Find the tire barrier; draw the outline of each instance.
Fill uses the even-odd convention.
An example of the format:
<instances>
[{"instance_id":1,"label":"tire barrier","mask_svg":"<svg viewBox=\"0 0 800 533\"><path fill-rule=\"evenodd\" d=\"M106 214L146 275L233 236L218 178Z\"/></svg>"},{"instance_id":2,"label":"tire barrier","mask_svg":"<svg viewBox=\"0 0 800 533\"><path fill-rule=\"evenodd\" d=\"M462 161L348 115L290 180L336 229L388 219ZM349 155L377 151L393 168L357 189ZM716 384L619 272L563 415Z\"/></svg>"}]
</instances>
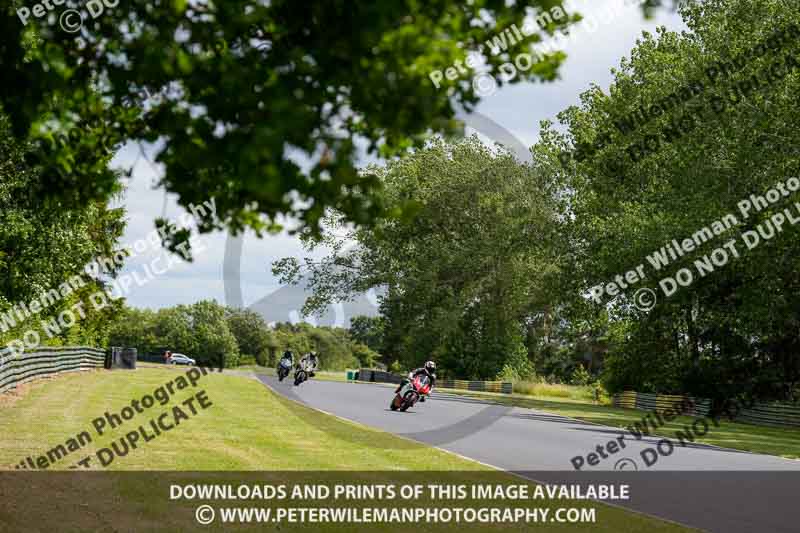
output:
<instances>
[{"instance_id":1,"label":"tire barrier","mask_svg":"<svg viewBox=\"0 0 800 533\"><path fill-rule=\"evenodd\" d=\"M0 393L7 391L29 381L61 373L72 372L104 367L107 358L105 350L89 347L45 347L35 350L27 351L22 354L13 354L7 349L0 351Z\"/></svg>"},{"instance_id":2,"label":"tire barrier","mask_svg":"<svg viewBox=\"0 0 800 533\"><path fill-rule=\"evenodd\" d=\"M743 408L739 413L735 420L756 425L771 425L785 427L800 427L800 406L776 403L756 403L750 408Z\"/></svg>"},{"instance_id":3,"label":"tire barrier","mask_svg":"<svg viewBox=\"0 0 800 533\"><path fill-rule=\"evenodd\" d=\"M392 383L399 384L402 380L404 376L397 375L390 372L373 369L359 369L355 377L356 380L369 382L386 383Z\"/></svg>"},{"instance_id":4,"label":"tire barrier","mask_svg":"<svg viewBox=\"0 0 800 533\"><path fill-rule=\"evenodd\" d=\"M137 354L137 348L122 348L119 352L118 356L113 360L113 367L116 368L136 370Z\"/></svg>"},{"instance_id":5,"label":"tire barrier","mask_svg":"<svg viewBox=\"0 0 800 533\"><path fill-rule=\"evenodd\" d=\"M490 381L446 380L437 380L436 388L451 389L484 392L492 392L510 394L514 391L512 382ZM354 379L361 381L387 383L400 383L404 376L385 371L370 369L360 369Z\"/></svg>"},{"instance_id":6,"label":"tire barrier","mask_svg":"<svg viewBox=\"0 0 800 533\"><path fill-rule=\"evenodd\" d=\"M682 403L689 407L683 411L683 414L695 417L706 416L710 413L711 400L687 396L646 393L640 393L633 391L627 391L613 395L613 405L619 407L661 412L668 408L673 409ZM756 402L751 406L746 406L741 408L736 415L735 421L757 425L788 427L800 427L800 406L775 402Z\"/></svg>"}]
</instances>

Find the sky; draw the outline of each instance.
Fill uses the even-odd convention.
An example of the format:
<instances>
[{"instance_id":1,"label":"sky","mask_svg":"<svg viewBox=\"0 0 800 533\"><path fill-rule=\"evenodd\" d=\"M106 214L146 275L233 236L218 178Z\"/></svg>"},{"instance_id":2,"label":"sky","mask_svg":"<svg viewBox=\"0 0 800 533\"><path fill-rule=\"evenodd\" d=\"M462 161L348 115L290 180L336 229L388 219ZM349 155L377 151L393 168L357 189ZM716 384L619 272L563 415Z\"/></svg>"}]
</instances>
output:
<instances>
[{"instance_id":1,"label":"sky","mask_svg":"<svg viewBox=\"0 0 800 533\"><path fill-rule=\"evenodd\" d=\"M141 240L153 231L155 218L161 216L177 220L185 213L172 196L156 186L163 170L153 163L155 147L128 144L116 156L111 164L126 169L133 167L133 173L121 202L127 209L128 221L122 244L138 245L139 252L127 261L122 273L135 280L126 296L131 306L155 309L212 298L223 304L251 306L282 287L271 273L271 262L289 256L302 257L306 255L298 239L286 233L259 239L250 233L241 238L241 268L236 268L235 261L229 261L227 292L224 269L226 246L231 253L233 241L223 231L205 235L193 246L197 255L192 263L173 262L165 273L148 275L148 265L162 255L159 271L164 269L168 253ZM554 120L558 112L579 102L579 94L595 83L606 89L612 80L610 69L618 66L621 57L626 56L644 30L654 34L656 26L666 26L668 30L679 31L686 29L678 14L661 10L653 20L645 21L638 7L624 6L624 0L575 1L584 15L594 14L597 22L595 31L578 30L564 49L568 56L560 71L560 79L552 83L521 83L504 86L495 93L483 99L476 111L510 133L527 147L538 141L541 119ZM608 15L611 4L621 6L614 17ZM358 163L367 164L374 160L365 157ZM374 304L374 294L367 299ZM343 309L337 308L337 317ZM492 140L480 135L486 141Z\"/></svg>"}]
</instances>

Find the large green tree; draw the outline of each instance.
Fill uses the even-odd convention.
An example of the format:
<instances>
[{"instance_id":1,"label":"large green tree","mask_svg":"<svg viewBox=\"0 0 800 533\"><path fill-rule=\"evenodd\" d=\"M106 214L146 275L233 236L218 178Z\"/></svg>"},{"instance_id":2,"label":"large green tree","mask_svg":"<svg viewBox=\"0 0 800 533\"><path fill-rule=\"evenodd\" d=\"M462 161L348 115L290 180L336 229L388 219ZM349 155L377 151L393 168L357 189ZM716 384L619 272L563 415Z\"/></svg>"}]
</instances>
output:
<instances>
[{"instance_id":1,"label":"large green tree","mask_svg":"<svg viewBox=\"0 0 800 533\"><path fill-rule=\"evenodd\" d=\"M607 331L613 345L607 376L612 389L632 388L722 397L744 390L766 397L792 398L800 375L800 332L797 228L787 224L776 237L748 251L740 236L792 204L786 202L742 217L736 204L798 174L797 154L800 82L800 5L775 0L708 0L687 2L681 11L690 31L682 34L660 30L657 35L644 35L614 74L614 81L607 92L596 86L581 95L581 103L558 116L567 129L563 134L547 126L535 151L537 166L561 178L570 202L564 214L576 269L565 281L564 297L583 300L590 289L644 263L647 279L622 289L617 296L584 307L586 318L609 311L613 323ZM656 271L645 258L674 239L680 242L731 212L739 216L735 228ZM694 261L736 238L740 256L705 276L699 275ZM694 282L668 297L657 286L664 276L672 276L683 267L694 272ZM650 312L635 308L633 294L645 286L656 290L658 303ZM624 127L621 121L640 109L652 109L661 106L636 128ZM563 158L563 152L578 148L575 159Z\"/></svg>"},{"instance_id":2,"label":"large green tree","mask_svg":"<svg viewBox=\"0 0 800 533\"><path fill-rule=\"evenodd\" d=\"M80 203L90 199L105 199L116 183L102 167L74 158L80 150L102 150L129 140L158 141L158 161L165 165L163 184L185 206L215 197L218 220L208 215L200 221L203 231L225 224L232 228L275 229L278 215L291 214L301 218L306 227L315 229L328 208L334 208L352 222L365 223L386 212L378 194L379 180L354 168L357 137L364 139L370 150L389 157L421 144L429 131L453 132L455 106L473 107L479 101L468 75L445 79L437 89L428 74L465 62L468 51L482 52L489 73L499 75L499 67L551 32L577 20L577 16L550 16L562 0L456 2L451 0L379 2L227 0L223 2L131 0L86 19L80 31L68 34L46 17L20 16L9 3L0 22L3 42L0 59L6 82L0 87L0 104L11 117L16 137L40 136L38 125L48 122L83 130L79 142L48 142L35 157L47 169L48 183L38 191ZM506 52L494 54L482 43L515 24L520 27L526 14L538 16L542 26L524 40L509 39ZM553 80L564 54L554 52L512 81ZM63 8L75 7L79 2L67 1ZM311 162L303 168L299 154Z\"/></svg>"},{"instance_id":3,"label":"large green tree","mask_svg":"<svg viewBox=\"0 0 800 533\"><path fill-rule=\"evenodd\" d=\"M45 169L28 163L29 157L39 149L30 142L16 140L11 133L8 117L0 112L0 312L3 318L0 328L0 345L19 339L27 331L36 331L43 343L103 344L108 325L118 304L112 303L105 307L93 303L89 296L106 289L109 277L115 275L120 265L105 263L109 271L102 275L87 275L83 268L97 258L112 258L118 250L116 245L125 228L124 209L110 207L106 201L93 201L81 206L66 205L60 201L43 197L38 193L48 180ZM49 322L75 305L81 306L82 312L74 311L77 324L48 330L53 335L42 330L41 321ZM110 159L110 154L81 153L79 159L107 166ZM59 292L59 288L78 275L80 280L72 290ZM54 290L61 296L40 298ZM118 180L118 175L107 169L108 174ZM121 191L118 185L113 192ZM28 342L29 348L36 342Z\"/></svg>"},{"instance_id":4,"label":"large green tree","mask_svg":"<svg viewBox=\"0 0 800 533\"><path fill-rule=\"evenodd\" d=\"M270 348L274 343L271 333L261 315L249 309L228 309L226 311L226 320L229 328L235 337L242 355L254 357L259 365L266 365L270 357Z\"/></svg>"},{"instance_id":5,"label":"large green tree","mask_svg":"<svg viewBox=\"0 0 800 533\"><path fill-rule=\"evenodd\" d=\"M546 175L516 161L512 154L484 146L475 136L450 145L439 140L405 158L373 170L383 183L391 206L410 201L415 207L413 218L386 221L371 229L356 230L342 238L329 234L325 239L308 241L310 245L328 244L335 252L321 262L309 261L304 264L290 258L278 262L274 269L288 280L307 272L314 293L304 310L309 312L372 287L386 287L385 295L381 297L381 310L385 318L384 347L389 360L400 359L410 366L432 357L438 359L444 371L460 377L494 377L506 367L525 373L529 368L524 336L526 318L548 302L547 280L558 270L558 228L553 190ZM345 243L355 239L357 247L347 248Z\"/></svg>"}]
</instances>

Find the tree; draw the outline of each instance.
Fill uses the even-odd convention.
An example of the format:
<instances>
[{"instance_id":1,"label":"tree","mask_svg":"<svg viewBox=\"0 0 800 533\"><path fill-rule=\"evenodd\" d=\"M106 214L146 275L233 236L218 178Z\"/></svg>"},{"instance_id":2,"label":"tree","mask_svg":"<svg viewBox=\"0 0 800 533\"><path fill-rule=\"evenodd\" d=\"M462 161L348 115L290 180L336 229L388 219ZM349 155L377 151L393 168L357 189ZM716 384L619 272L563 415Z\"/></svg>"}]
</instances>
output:
<instances>
[{"instance_id":1,"label":"tree","mask_svg":"<svg viewBox=\"0 0 800 533\"><path fill-rule=\"evenodd\" d=\"M351 318L349 330L350 337L356 342L364 345L370 348L371 350L379 353L383 351L384 335L384 330L385 326L383 318L379 316L375 317L370 317L361 315Z\"/></svg>"},{"instance_id":2,"label":"tree","mask_svg":"<svg viewBox=\"0 0 800 533\"><path fill-rule=\"evenodd\" d=\"M261 315L249 309L228 309L226 311L226 320L230 330L236 338L241 354L255 357L258 365L267 365L269 361L272 336L268 327Z\"/></svg>"},{"instance_id":3,"label":"tree","mask_svg":"<svg viewBox=\"0 0 800 533\"><path fill-rule=\"evenodd\" d=\"M609 92L594 86L581 96L581 104L558 115L568 131L562 135L547 125L535 154L537 166L561 178L569 201L564 212L575 271L564 282L565 294L584 295L593 287L642 264L647 268L645 281L621 288L619 295L590 305L583 316L590 320L603 312L609 312L611 348L605 376L613 391L625 387L662 392L685 392L722 399L744 390L765 398L792 398L800 375L800 360L797 355L800 300L797 270L789 258L798 254L797 228L787 224L779 235L751 250L744 246L742 234L755 229L787 205L776 206L743 216L737 209L738 203L795 175L798 109L795 96L800 86L800 64L795 58L800 30L800 8L775 0L713 0L687 3L681 12L691 31L679 34L660 30L657 35L645 35L617 71ZM737 215L732 228L656 271L645 258L673 239L681 241L730 213ZM706 275L699 275L696 262L730 241L739 247L739 255ZM658 282L684 268L694 272L694 282L667 297ZM635 292L645 286L656 290L659 302L651 311L637 309L633 304ZM660 106L635 128L621 123L639 109L651 109ZM576 146L581 154L561 168L558 155ZM679 102L666 105L675 93L682 95Z\"/></svg>"},{"instance_id":4,"label":"tree","mask_svg":"<svg viewBox=\"0 0 800 533\"><path fill-rule=\"evenodd\" d=\"M224 367L235 367L239 364L238 360L240 353L237 340L229 328L226 319L225 308L214 301L201 301L188 307L188 314L192 328L192 336L197 345L198 363L202 362L208 366L214 366L224 362Z\"/></svg>"},{"instance_id":5,"label":"tree","mask_svg":"<svg viewBox=\"0 0 800 533\"><path fill-rule=\"evenodd\" d=\"M71 342L82 344L104 344L108 327L119 304L113 302L103 308L90 300L90 296L106 289L108 279L116 275L120 265L108 264L106 274L88 275L83 268L99 257L113 257L118 250L117 243L124 230L124 209L110 207L107 201L94 201L78 206L66 206L57 201L53 201L36 194L49 181L44 169L28 164L29 157L38 149L33 144L12 138L8 116L0 112L0 313L2 317L0 328L0 346L18 339L29 330L36 331L44 344L61 344ZM68 326L64 321L44 332L42 321L50 323L62 313L77 305L83 312L72 312L77 323ZM108 154L78 153L77 160L106 166L111 158ZM70 280L74 290L58 290ZM52 291L59 295L43 297ZM108 174L117 178L117 174L109 170Z\"/></svg>"},{"instance_id":6,"label":"tree","mask_svg":"<svg viewBox=\"0 0 800 533\"><path fill-rule=\"evenodd\" d=\"M320 262L307 260L303 266L292 258L275 263L274 270L290 282L305 268L313 294L303 311L307 315L337 299L345 299L372 287L386 287L380 309L385 320L384 353L388 361L399 359L408 366L418 365L430 358L438 359L442 368L460 377L493 378L507 363L521 370L529 368L523 333L526 317L546 302L548 279L558 270L558 222L548 179L503 150L493 151L474 137L452 144L437 141L405 158L373 171L381 177L390 206L409 201L416 205L413 218L381 222L373 229L357 229L341 238L329 234L323 239L306 241L311 249L323 242L335 252ZM342 243L355 239L359 246L345 251Z\"/></svg>"},{"instance_id":7,"label":"tree","mask_svg":"<svg viewBox=\"0 0 800 533\"><path fill-rule=\"evenodd\" d=\"M358 361L361 368L372 368L379 359L380 358L380 354L374 351L364 344L356 343L352 345L352 351L353 355Z\"/></svg>"},{"instance_id":8,"label":"tree","mask_svg":"<svg viewBox=\"0 0 800 533\"><path fill-rule=\"evenodd\" d=\"M109 346L135 347L140 355L149 355L165 347L155 333L157 313L151 310L131 308L126 306L116 316L109 333Z\"/></svg>"},{"instance_id":9,"label":"tree","mask_svg":"<svg viewBox=\"0 0 800 533\"><path fill-rule=\"evenodd\" d=\"M438 90L428 78L430 71L465 63L468 50L479 50L490 73L546 35L577 20L578 16L552 16L561 0L536 0L528 3L435 1L417 2L270 1L176 2L157 3L135 0L95 16L76 34L62 32L45 18L28 16L25 24L10 5L0 23L4 38L0 59L7 81L0 89L0 104L11 117L15 137L40 139L42 147L31 159L42 166L48 179L36 192L81 206L88 200L107 200L117 181L104 167L74 156L85 151L102 151L128 141L159 141L158 161L166 167L162 185L185 207L215 197L218 214L200 217L202 231L225 225L232 229L276 230L279 214L298 216L313 231L330 207L355 223L366 223L385 213L376 176L358 173L353 165L357 139L363 138L372 152L391 157L423 143L429 132L455 132L454 107L472 108L479 100L468 77L445 78ZM521 26L526 12L538 17L543 27L496 56L482 43L515 24ZM512 81L554 79L564 54L554 52ZM80 142L64 142L41 131L41 126L52 123L65 130L81 129ZM306 170L297 161L297 153L312 161Z\"/></svg>"}]
</instances>

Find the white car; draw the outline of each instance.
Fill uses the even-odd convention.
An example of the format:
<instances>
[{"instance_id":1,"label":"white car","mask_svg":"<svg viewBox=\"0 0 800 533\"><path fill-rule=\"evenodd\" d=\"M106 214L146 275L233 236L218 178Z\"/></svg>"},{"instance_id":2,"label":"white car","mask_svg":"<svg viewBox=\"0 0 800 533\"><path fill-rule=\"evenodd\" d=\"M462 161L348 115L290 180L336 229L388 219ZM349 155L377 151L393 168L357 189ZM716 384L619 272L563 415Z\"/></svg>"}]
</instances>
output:
<instances>
[{"instance_id":1,"label":"white car","mask_svg":"<svg viewBox=\"0 0 800 533\"><path fill-rule=\"evenodd\" d=\"M197 364L195 360L183 354L177 353L173 353L169 359L168 363L178 365L189 365L193 366Z\"/></svg>"}]
</instances>

